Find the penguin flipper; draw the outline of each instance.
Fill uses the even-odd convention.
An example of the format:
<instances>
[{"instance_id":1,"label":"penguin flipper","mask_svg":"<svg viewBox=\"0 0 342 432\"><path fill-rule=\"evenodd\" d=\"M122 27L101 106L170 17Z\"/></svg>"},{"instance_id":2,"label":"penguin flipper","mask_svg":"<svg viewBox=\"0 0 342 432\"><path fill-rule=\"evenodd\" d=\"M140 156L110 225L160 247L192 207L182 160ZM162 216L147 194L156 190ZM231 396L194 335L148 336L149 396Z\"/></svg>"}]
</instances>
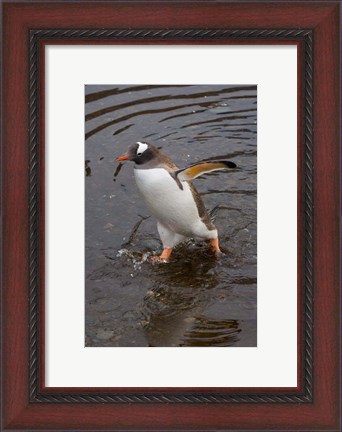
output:
<instances>
[{"instance_id":1,"label":"penguin flipper","mask_svg":"<svg viewBox=\"0 0 342 432\"><path fill-rule=\"evenodd\" d=\"M190 181L200 176L200 175L215 171L225 170L230 169L237 168L236 164L230 161L209 161L205 162L202 162L195 164L183 169L177 170L174 175L181 181Z\"/></svg>"}]
</instances>

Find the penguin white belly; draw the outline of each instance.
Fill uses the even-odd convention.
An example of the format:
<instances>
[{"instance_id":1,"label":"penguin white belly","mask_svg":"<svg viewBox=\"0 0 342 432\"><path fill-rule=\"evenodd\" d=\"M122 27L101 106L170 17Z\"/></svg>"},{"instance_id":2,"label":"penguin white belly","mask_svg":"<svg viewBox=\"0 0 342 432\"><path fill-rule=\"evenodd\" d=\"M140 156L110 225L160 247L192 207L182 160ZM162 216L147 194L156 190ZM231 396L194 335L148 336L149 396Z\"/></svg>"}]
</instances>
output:
<instances>
[{"instance_id":1,"label":"penguin white belly","mask_svg":"<svg viewBox=\"0 0 342 432\"><path fill-rule=\"evenodd\" d=\"M180 189L177 183L164 168L155 168L153 169L134 169L137 186L144 198L147 206L151 212L161 224L175 232L188 237L197 237L206 239L213 238L217 235L217 231L208 229L201 219L198 212L197 206L189 186L187 182L182 182L183 190Z\"/></svg>"}]
</instances>

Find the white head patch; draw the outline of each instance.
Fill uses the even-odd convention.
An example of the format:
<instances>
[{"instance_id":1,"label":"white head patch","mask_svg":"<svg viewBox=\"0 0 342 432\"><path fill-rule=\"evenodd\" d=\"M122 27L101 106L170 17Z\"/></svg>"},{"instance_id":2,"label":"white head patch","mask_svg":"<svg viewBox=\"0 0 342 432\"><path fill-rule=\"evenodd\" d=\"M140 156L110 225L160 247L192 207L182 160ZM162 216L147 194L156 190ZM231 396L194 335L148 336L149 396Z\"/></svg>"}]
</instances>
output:
<instances>
[{"instance_id":1,"label":"white head patch","mask_svg":"<svg viewBox=\"0 0 342 432\"><path fill-rule=\"evenodd\" d=\"M141 155L148 147L149 146L145 143L139 142L137 142L138 146L137 153L137 155Z\"/></svg>"}]
</instances>

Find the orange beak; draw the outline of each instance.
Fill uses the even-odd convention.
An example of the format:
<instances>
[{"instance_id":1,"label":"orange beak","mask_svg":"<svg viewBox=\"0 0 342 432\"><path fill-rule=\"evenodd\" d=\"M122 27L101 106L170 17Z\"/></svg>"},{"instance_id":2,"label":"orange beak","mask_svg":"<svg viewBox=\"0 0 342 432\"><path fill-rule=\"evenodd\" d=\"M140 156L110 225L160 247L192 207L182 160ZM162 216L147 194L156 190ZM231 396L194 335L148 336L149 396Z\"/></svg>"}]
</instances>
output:
<instances>
[{"instance_id":1,"label":"orange beak","mask_svg":"<svg viewBox=\"0 0 342 432\"><path fill-rule=\"evenodd\" d=\"M121 161L129 159L128 158L128 156L127 155L123 155L121 156L117 158L116 157L116 161Z\"/></svg>"}]
</instances>

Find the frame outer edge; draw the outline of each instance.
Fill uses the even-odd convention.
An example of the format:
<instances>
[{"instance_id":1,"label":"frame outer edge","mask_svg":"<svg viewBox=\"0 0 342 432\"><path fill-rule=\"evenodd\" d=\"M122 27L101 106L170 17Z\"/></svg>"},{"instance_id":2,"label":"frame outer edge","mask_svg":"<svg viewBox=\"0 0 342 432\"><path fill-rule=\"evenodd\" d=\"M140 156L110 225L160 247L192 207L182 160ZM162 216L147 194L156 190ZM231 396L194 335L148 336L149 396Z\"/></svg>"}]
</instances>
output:
<instances>
[{"instance_id":1,"label":"frame outer edge","mask_svg":"<svg viewBox=\"0 0 342 432\"><path fill-rule=\"evenodd\" d=\"M31 403L79 403L83 404L96 403L128 404L201 403L209 404L226 403L282 403L308 403L313 401L313 225L313 41L312 29L292 29L31 29L29 35L29 207L29 363L29 394ZM302 39L304 43L303 80L304 95L303 108L303 135L304 169L303 177L304 225L304 271L303 280L304 292L302 301L304 309L303 336L303 392L287 394L281 393L245 393L165 393L161 392L149 393L108 393L104 394L92 393L40 393L39 306L40 299L39 260L39 214L40 196L39 169L40 165L39 156L40 137L39 132L39 85L40 81L39 70L39 44L43 39L126 40L195 40L253 39L261 40L274 39L285 40Z\"/></svg>"}]
</instances>

